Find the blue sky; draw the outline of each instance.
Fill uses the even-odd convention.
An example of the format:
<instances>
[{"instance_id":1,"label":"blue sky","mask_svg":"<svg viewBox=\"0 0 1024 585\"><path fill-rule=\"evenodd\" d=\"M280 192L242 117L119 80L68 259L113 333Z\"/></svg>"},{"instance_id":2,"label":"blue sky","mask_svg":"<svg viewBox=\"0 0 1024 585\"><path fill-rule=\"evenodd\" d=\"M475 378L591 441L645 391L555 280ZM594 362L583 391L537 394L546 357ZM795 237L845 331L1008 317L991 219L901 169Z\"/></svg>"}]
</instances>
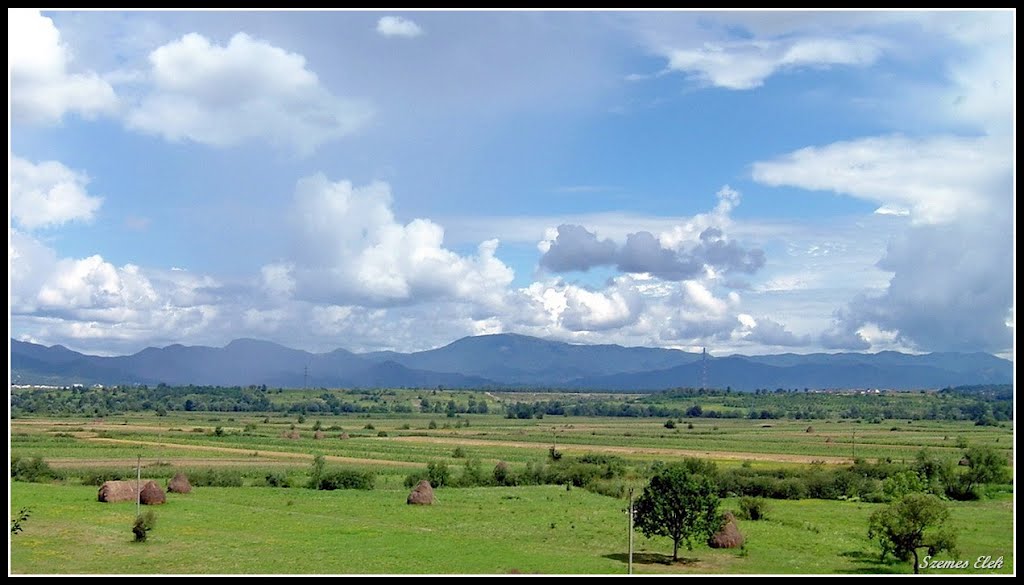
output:
<instances>
[{"instance_id":1,"label":"blue sky","mask_svg":"<svg viewBox=\"0 0 1024 585\"><path fill-rule=\"evenodd\" d=\"M514 332L573 342L672 347L720 354L831 351L987 351L1010 357L1014 347L1014 198L1015 16L1013 12L47 12L9 10L10 129L9 246L11 337L105 355L176 343L222 345L237 337L260 337L307 350L422 350L478 333Z\"/></svg>"}]
</instances>

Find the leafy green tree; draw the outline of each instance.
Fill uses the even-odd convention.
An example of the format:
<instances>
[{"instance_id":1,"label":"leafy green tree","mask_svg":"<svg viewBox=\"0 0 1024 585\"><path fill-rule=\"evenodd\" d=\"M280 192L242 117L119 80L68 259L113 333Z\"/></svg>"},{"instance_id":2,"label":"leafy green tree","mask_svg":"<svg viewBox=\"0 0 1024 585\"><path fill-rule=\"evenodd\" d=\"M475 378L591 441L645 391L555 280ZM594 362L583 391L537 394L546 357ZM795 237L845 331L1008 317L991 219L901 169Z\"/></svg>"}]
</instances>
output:
<instances>
[{"instance_id":1,"label":"leafy green tree","mask_svg":"<svg viewBox=\"0 0 1024 585\"><path fill-rule=\"evenodd\" d=\"M695 459L686 459L680 463L666 465L657 470L635 505L635 527L648 537L657 535L670 537L673 541L673 561L677 561L679 544L683 541L691 551L693 541L709 538L720 526L719 503L715 478L717 472L713 463Z\"/></svg>"},{"instance_id":2,"label":"leafy green tree","mask_svg":"<svg viewBox=\"0 0 1024 585\"><path fill-rule=\"evenodd\" d=\"M446 486L450 483L450 473L446 463L442 461L438 462L429 462L427 468L427 478L432 487L438 488Z\"/></svg>"},{"instance_id":3,"label":"leafy green tree","mask_svg":"<svg viewBox=\"0 0 1024 585\"><path fill-rule=\"evenodd\" d=\"M1006 458L994 449L986 446L978 446L967 449L964 455L968 465L968 471L962 475L963 489L964 493L971 493L977 487L985 484L1006 482L1008 478Z\"/></svg>"},{"instance_id":4,"label":"leafy green tree","mask_svg":"<svg viewBox=\"0 0 1024 585\"><path fill-rule=\"evenodd\" d=\"M319 489L320 484L325 472L325 459L323 455L315 454L312 465L311 473L308 485L309 489Z\"/></svg>"},{"instance_id":5,"label":"leafy green tree","mask_svg":"<svg viewBox=\"0 0 1024 585\"><path fill-rule=\"evenodd\" d=\"M945 486L955 479L956 475L954 461L940 456L926 448L918 451L915 457L914 469L927 485L927 491L940 496L945 493Z\"/></svg>"},{"instance_id":6,"label":"leafy green tree","mask_svg":"<svg viewBox=\"0 0 1024 585\"><path fill-rule=\"evenodd\" d=\"M918 492L925 492L927 489L927 485L915 471L907 470L895 474L885 479L882 484L882 491L888 501L898 500L908 494Z\"/></svg>"},{"instance_id":7,"label":"leafy green tree","mask_svg":"<svg viewBox=\"0 0 1024 585\"><path fill-rule=\"evenodd\" d=\"M948 510L941 500L931 494L912 493L905 496L898 501L872 514L869 520L868 538L880 544L882 560L890 552L899 560L906 561L912 557L914 574L919 573L919 549L927 549L928 556L933 556L944 550L956 555L956 535L952 529L946 525L950 515Z\"/></svg>"}]
</instances>

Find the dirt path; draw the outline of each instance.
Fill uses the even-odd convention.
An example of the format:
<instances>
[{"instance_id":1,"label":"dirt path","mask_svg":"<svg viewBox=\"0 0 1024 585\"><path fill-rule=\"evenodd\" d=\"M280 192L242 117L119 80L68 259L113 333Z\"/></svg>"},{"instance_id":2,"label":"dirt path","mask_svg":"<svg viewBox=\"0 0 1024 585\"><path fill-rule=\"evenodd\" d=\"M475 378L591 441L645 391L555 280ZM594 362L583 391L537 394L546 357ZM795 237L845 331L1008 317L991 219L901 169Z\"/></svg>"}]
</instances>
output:
<instances>
[{"instance_id":1,"label":"dirt path","mask_svg":"<svg viewBox=\"0 0 1024 585\"><path fill-rule=\"evenodd\" d=\"M300 459L311 462L311 455L302 453L222 447L206 445L198 445L161 442L93 437L84 439L89 441L120 444L143 445L173 448L196 451L207 451L231 453L242 455L250 455L255 452L259 454L251 459L255 460L261 457L268 458ZM377 465L399 467L418 467L423 464L412 462L350 457L331 455L325 455L325 460L342 463Z\"/></svg>"},{"instance_id":2,"label":"dirt path","mask_svg":"<svg viewBox=\"0 0 1024 585\"><path fill-rule=\"evenodd\" d=\"M847 465L852 463L851 458L816 455L812 456L806 455L720 451L711 451L665 448L634 447L580 444L559 444L557 450L574 453L597 452L631 455L667 455L681 457L703 457L721 460L736 460L767 461L791 463L810 463L816 461L838 465ZM397 441L476 446L497 446L546 450L551 447L550 443L525 442L460 438L408 436L391 439Z\"/></svg>"},{"instance_id":3,"label":"dirt path","mask_svg":"<svg viewBox=\"0 0 1024 585\"><path fill-rule=\"evenodd\" d=\"M150 459L143 459L144 468L156 460L170 464L177 467L222 467L265 466L276 467L307 466L308 462L293 460L279 460L249 457L244 459L218 458L176 457L171 458L161 457ZM137 461L135 458L102 458L88 459L66 458L54 458L45 460L54 468L114 468L129 467L134 469Z\"/></svg>"}]
</instances>

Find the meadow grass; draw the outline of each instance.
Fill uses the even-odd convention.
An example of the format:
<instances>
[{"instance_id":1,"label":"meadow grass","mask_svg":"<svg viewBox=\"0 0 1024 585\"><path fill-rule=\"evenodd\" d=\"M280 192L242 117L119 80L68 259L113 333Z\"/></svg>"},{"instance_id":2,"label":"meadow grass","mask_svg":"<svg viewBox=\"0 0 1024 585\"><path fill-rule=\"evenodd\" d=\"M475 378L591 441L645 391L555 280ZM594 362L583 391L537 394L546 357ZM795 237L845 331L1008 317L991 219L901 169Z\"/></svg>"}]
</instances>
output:
<instances>
[{"instance_id":1,"label":"meadow grass","mask_svg":"<svg viewBox=\"0 0 1024 585\"><path fill-rule=\"evenodd\" d=\"M134 504L99 504L93 487L14 482L11 487L12 509L31 508L32 514L23 533L11 538L11 571L16 574L39 573L82 574L113 573L316 574L382 573L581 573L620 574L626 571L626 518L623 501L560 486L451 489L437 490L437 504L428 507L406 506L404 490L322 492L298 488L198 488L190 495L171 494L166 505L153 508L159 519L146 544L133 544L130 528L135 512ZM713 550L703 546L681 551L682 564L667 564L672 545L668 539L636 536L635 573L909 573L909 563L879 562L877 548L866 539L867 516L880 505L854 502L804 500L771 502L767 521L740 523L748 542L743 550ZM962 535L958 557L973 560L980 555L1005 556L1004 573L1012 571L1012 504L1007 498L951 505L954 523ZM735 507L735 501L725 500L724 508Z\"/></svg>"}]
</instances>

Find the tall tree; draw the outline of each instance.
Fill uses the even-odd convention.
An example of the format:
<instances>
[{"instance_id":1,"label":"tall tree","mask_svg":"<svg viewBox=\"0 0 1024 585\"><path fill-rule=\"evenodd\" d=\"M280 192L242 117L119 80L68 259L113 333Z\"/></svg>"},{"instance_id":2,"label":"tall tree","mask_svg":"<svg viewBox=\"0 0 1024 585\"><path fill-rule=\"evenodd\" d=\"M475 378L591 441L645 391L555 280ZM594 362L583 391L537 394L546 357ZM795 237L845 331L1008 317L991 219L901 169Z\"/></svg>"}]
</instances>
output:
<instances>
[{"instance_id":1,"label":"tall tree","mask_svg":"<svg viewBox=\"0 0 1024 585\"><path fill-rule=\"evenodd\" d=\"M891 553L900 560L906 561L912 557L914 574L919 573L919 549L927 549L928 556L933 556L944 550L956 554L956 536L952 529L946 525L950 514L945 505L934 495L919 493L910 493L895 503L873 513L870 518L868 536L879 544L882 558Z\"/></svg>"},{"instance_id":2,"label":"tall tree","mask_svg":"<svg viewBox=\"0 0 1024 585\"><path fill-rule=\"evenodd\" d=\"M713 463L695 459L687 459L682 462L664 466L657 470L635 505L635 527L649 537L654 535L667 536L673 540L673 561L678 561L679 542L684 542L690 551L694 540L703 540L710 537L720 526L720 518L718 513L719 501L715 482L716 470Z\"/></svg>"}]
</instances>

